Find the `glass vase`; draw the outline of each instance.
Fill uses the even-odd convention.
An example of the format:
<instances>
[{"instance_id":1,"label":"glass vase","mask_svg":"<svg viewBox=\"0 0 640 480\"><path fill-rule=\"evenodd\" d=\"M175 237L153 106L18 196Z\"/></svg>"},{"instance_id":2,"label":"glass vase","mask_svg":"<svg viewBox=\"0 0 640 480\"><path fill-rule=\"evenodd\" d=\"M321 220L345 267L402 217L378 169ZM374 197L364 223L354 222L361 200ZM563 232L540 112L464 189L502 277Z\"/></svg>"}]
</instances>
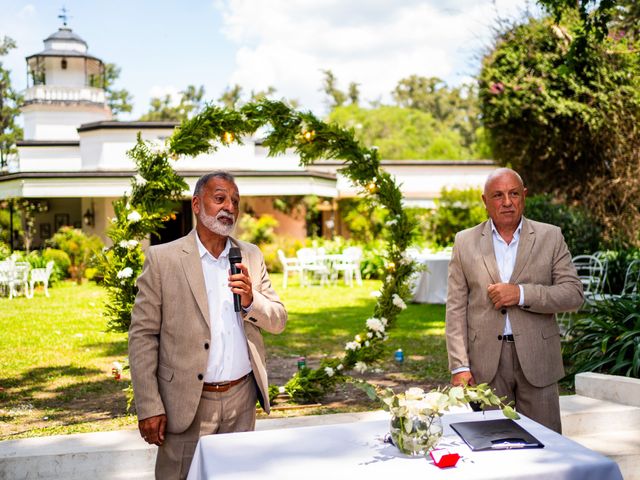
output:
<instances>
[{"instance_id":1,"label":"glass vase","mask_svg":"<svg viewBox=\"0 0 640 480\"><path fill-rule=\"evenodd\" d=\"M392 416L391 420L390 429L391 437L395 446L404 454L412 456L423 455L435 447L442 435L443 429L440 416L432 416L422 419L415 417L409 419L402 417L398 417Z\"/></svg>"}]
</instances>

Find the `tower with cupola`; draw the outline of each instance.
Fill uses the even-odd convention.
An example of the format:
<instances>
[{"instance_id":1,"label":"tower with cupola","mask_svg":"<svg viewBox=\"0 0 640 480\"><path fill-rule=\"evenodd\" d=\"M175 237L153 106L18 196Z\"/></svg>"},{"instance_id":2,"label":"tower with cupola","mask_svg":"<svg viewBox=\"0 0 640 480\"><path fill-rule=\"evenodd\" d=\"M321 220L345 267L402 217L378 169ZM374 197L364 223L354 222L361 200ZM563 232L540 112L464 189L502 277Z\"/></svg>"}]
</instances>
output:
<instances>
[{"instance_id":1,"label":"tower with cupola","mask_svg":"<svg viewBox=\"0 0 640 480\"><path fill-rule=\"evenodd\" d=\"M77 129L81 124L111 119L111 112L106 103L105 84L105 66L101 59L88 54L88 44L68 27L66 15L62 15L63 26L44 40L44 50L26 57L28 78L22 110L24 122L24 140L41 141L79 140Z\"/></svg>"}]
</instances>

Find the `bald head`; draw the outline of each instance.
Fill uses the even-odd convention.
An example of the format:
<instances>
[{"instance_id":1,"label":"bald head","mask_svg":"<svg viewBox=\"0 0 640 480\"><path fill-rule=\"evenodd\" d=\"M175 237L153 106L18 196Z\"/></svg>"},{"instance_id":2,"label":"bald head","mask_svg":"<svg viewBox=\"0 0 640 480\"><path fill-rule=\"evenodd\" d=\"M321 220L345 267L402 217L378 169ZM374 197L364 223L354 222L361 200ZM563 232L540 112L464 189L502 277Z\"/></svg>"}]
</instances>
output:
<instances>
[{"instance_id":1,"label":"bald head","mask_svg":"<svg viewBox=\"0 0 640 480\"><path fill-rule=\"evenodd\" d=\"M486 196L487 189L494 180L503 176L510 176L518 182L523 189L524 185L522 178L515 170L509 168L503 167L505 168L499 168L490 173L485 182L484 189L484 193Z\"/></svg>"},{"instance_id":2,"label":"bald head","mask_svg":"<svg viewBox=\"0 0 640 480\"><path fill-rule=\"evenodd\" d=\"M508 168L499 168L492 172L486 180L482 197L489 216L492 220L494 225L505 240L511 236L516 229L523 215L525 204L525 199L527 191L519 174L513 170Z\"/></svg>"}]
</instances>

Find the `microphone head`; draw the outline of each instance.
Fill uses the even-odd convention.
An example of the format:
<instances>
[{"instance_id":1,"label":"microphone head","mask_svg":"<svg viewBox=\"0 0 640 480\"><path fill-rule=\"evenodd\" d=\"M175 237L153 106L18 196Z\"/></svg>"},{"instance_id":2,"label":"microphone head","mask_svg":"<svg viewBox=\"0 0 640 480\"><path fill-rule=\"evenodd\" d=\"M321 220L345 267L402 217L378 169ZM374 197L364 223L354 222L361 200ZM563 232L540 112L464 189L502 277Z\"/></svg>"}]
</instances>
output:
<instances>
[{"instance_id":1,"label":"microphone head","mask_svg":"<svg viewBox=\"0 0 640 480\"><path fill-rule=\"evenodd\" d=\"M240 263L242 262L242 258L241 251L239 248L235 247L231 247L229 251L229 261L231 264Z\"/></svg>"}]
</instances>

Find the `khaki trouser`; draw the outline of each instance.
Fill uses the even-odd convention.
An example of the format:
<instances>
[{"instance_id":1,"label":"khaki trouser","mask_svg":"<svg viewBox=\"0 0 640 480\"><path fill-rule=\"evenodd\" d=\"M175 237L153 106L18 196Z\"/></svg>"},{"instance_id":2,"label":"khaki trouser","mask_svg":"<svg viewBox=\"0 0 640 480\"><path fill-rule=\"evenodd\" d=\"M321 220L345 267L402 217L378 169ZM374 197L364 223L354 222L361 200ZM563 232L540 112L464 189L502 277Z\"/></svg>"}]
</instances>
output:
<instances>
[{"instance_id":1,"label":"khaki trouser","mask_svg":"<svg viewBox=\"0 0 640 480\"><path fill-rule=\"evenodd\" d=\"M488 384L495 389L496 394L501 397L506 396L508 402L514 402L516 411L556 432L561 433L561 423L558 388L557 383L542 387L535 387L526 380L518 359L515 343L511 342L502 342L502 349L497 373L493 380Z\"/></svg>"},{"instance_id":2,"label":"khaki trouser","mask_svg":"<svg viewBox=\"0 0 640 480\"><path fill-rule=\"evenodd\" d=\"M224 392L211 392L203 391L199 405L193 422L185 432L178 434L166 433L163 445L159 447L156 461L155 474L157 480L181 480L187 477L198 440L201 436L213 434L247 431L254 430L256 417L257 388L253 375L249 375L246 380Z\"/></svg>"}]
</instances>

